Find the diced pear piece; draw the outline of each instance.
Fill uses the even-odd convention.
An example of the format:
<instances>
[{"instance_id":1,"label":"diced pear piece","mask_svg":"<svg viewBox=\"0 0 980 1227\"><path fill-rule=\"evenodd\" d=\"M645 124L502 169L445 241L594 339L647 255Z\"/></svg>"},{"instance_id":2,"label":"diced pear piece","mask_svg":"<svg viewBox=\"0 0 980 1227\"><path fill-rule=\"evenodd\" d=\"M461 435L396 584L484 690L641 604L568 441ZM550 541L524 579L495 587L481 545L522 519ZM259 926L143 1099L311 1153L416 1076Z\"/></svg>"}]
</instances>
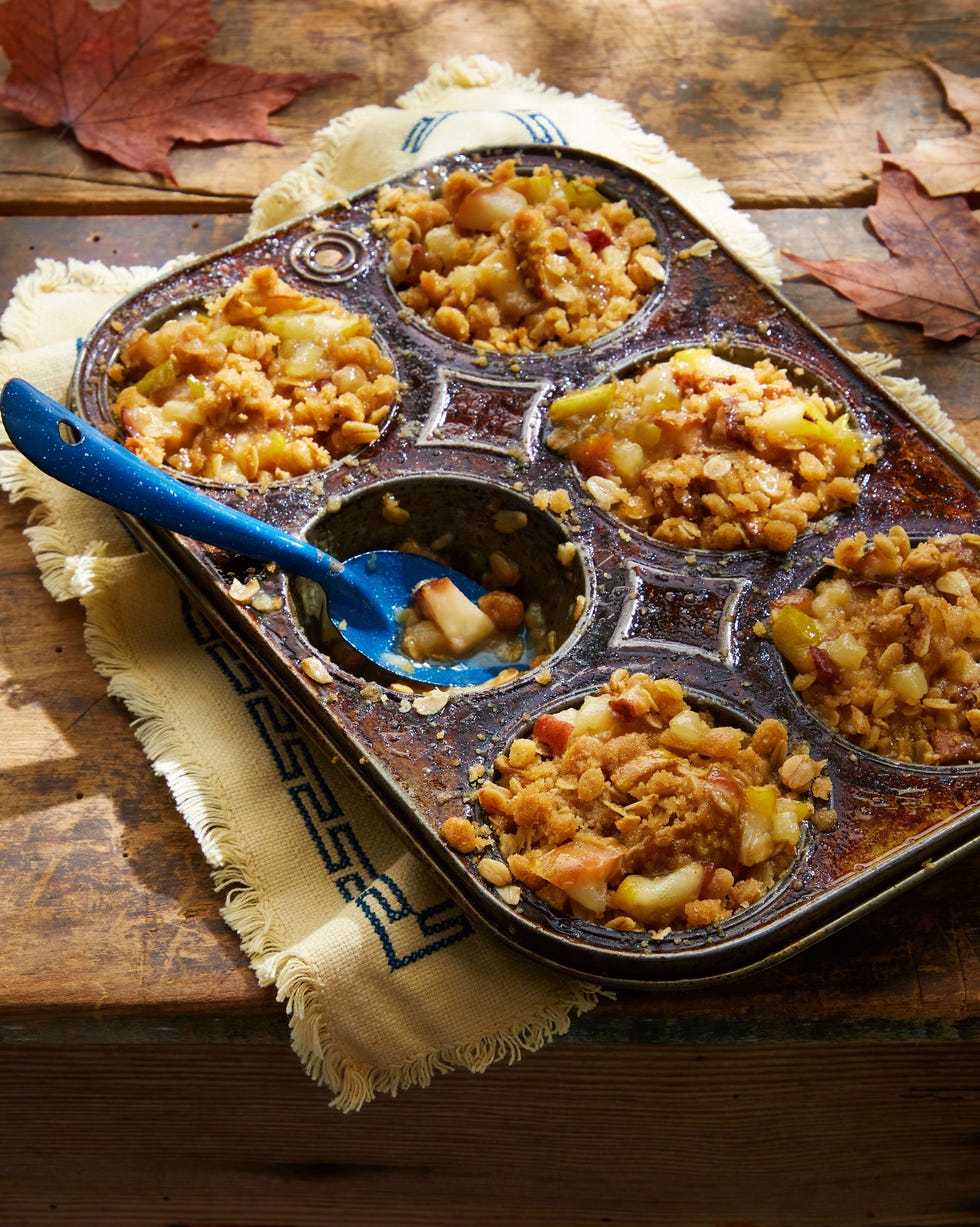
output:
<instances>
[{"instance_id":1,"label":"diced pear piece","mask_svg":"<svg viewBox=\"0 0 980 1227\"><path fill-rule=\"evenodd\" d=\"M144 374L134 386L136 391L147 397L163 388L167 387L175 381L178 373L178 366L177 359L171 354L162 362L152 368Z\"/></svg>"},{"instance_id":2,"label":"diced pear piece","mask_svg":"<svg viewBox=\"0 0 980 1227\"><path fill-rule=\"evenodd\" d=\"M743 865L750 866L760 863L773 855L776 845L773 830L776 816L777 790L769 785L748 786L745 790L746 804L741 816L741 832L739 858Z\"/></svg>"},{"instance_id":3,"label":"diced pear piece","mask_svg":"<svg viewBox=\"0 0 980 1227\"><path fill-rule=\"evenodd\" d=\"M283 341L280 351L285 376L289 379L312 379L321 373L328 373L329 369L324 360L325 356L322 344L311 340L290 340Z\"/></svg>"},{"instance_id":4,"label":"diced pear piece","mask_svg":"<svg viewBox=\"0 0 980 1227\"><path fill-rule=\"evenodd\" d=\"M786 659L800 672L809 672L813 667L809 649L820 644L824 638L824 631L819 621L792 604L786 604L777 609L772 618L772 638L781 655Z\"/></svg>"},{"instance_id":5,"label":"diced pear piece","mask_svg":"<svg viewBox=\"0 0 980 1227\"><path fill-rule=\"evenodd\" d=\"M638 377L636 382L638 390L641 394L643 412L650 414L656 414L680 408L680 395L674 376L674 370L669 362L660 362L649 368Z\"/></svg>"},{"instance_id":6,"label":"diced pear piece","mask_svg":"<svg viewBox=\"0 0 980 1227\"><path fill-rule=\"evenodd\" d=\"M534 736L540 741L555 755L561 755L567 746L568 742L574 731L574 711L569 710L561 713L545 713L538 717L533 728Z\"/></svg>"},{"instance_id":7,"label":"diced pear piece","mask_svg":"<svg viewBox=\"0 0 980 1227\"><path fill-rule=\"evenodd\" d=\"M827 652L834 664L843 669L859 669L867 654L867 650L851 632L843 632L827 645Z\"/></svg>"},{"instance_id":8,"label":"diced pear piece","mask_svg":"<svg viewBox=\"0 0 980 1227\"><path fill-rule=\"evenodd\" d=\"M413 594L412 603L422 616L431 620L445 636L453 655L460 657L467 655L495 633L497 629L493 621L446 576L420 583Z\"/></svg>"},{"instance_id":9,"label":"diced pear piece","mask_svg":"<svg viewBox=\"0 0 980 1227\"><path fill-rule=\"evenodd\" d=\"M572 899L591 912L601 915L606 909L607 882L620 866L625 850L617 845L596 843L575 839L568 843L541 853L534 861L534 870L567 894Z\"/></svg>"},{"instance_id":10,"label":"diced pear piece","mask_svg":"<svg viewBox=\"0 0 980 1227\"><path fill-rule=\"evenodd\" d=\"M628 439L615 439L610 448L610 457L621 479L629 487L635 486L639 480L642 471L647 462L646 454L642 446L638 443Z\"/></svg>"},{"instance_id":11,"label":"diced pear piece","mask_svg":"<svg viewBox=\"0 0 980 1227\"><path fill-rule=\"evenodd\" d=\"M527 207L527 201L524 196L503 184L494 183L476 188L467 194L461 202L454 216L455 225L461 229L488 232L497 230L519 210Z\"/></svg>"},{"instance_id":12,"label":"diced pear piece","mask_svg":"<svg viewBox=\"0 0 980 1227\"><path fill-rule=\"evenodd\" d=\"M563 754L570 738L613 731L621 721L610 704L609 696L590 695L585 697L578 707L567 708L555 713L545 713L535 721L534 735L556 755Z\"/></svg>"},{"instance_id":13,"label":"diced pear piece","mask_svg":"<svg viewBox=\"0 0 980 1227\"><path fill-rule=\"evenodd\" d=\"M445 265L450 267L454 262L454 254L459 237L454 227L450 223L430 229L424 237L424 244L428 251Z\"/></svg>"},{"instance_id":14,"label":"diced pear piece","mask_svg":"<svg viewBox=\"0 0 980 1227\"><path fill-rule=\"evenodd\" d=\"M590 695L585 697L581 705L574 710L574 731L576 736L599 733L613 730L619 725L619 719L610 705L609 695Z\"/></svg>"},{"instance_id":15,"label":"diced pear piece","mask_svg":"<svg viewBox=\"0 0 980 1227\"><path fill-rule=\"evenodd\" d=\"M505 249L490 254L477 265L477 282L480 292L493 299L497 304L505 320L516 321L534 309L537 300L525 287L516 258L510 250Z\"/></svg>"},{"instance_id":16,"label":"diced pear piece","mask_svg":"<svg viewBox=\"0 0 980 1227\"><path fill-rule=\"evenodd\" d=\"M613 893L610 901L612 905L641 924L651 927L665 925L681 913L685 904L698 898L709 870L700 863L692 862L666 874L653 877L637 874L627 875Z\"/></svg>"},{"instance_id":17,"label":"diced pear piece","mask_svg":"<svg viewBox=\"0 0 980 1227\"><path fill-rule=\"evenodd\" d=\"M558 422L577 416L595 416L608 409L615 395L616 387L615 382L605 382L570 392L554 401L549 408L549 415L552 420Z\"/></svg>"},{"instance_id":18,"label":"diced pear piece","mask_svg":"<svg viewBox=\"0 0 980 1227\"><path fill-rule=\"evenodd\" d=\"M555 189L555 182L549 167L537 168L533 174L516 176L506 181L506 186L512 190L518 192L531 204L540 204L545 202Z\"/></svg>"},{"instance_id":19,"label":"diced pear piece","mask_svg":"<svg viewBox=\"0 0 980 1227\"><path fill-rule=\"evenodd\" d=\"M917 661L897 667L889 672L887 679L887 685L894 690L899 699L906 703L917 704L928 691L929 684L922 666Z\"/></svg>"},{"instance_id":20,"label":"diced pear piece","mask_svg":"<svg viewBox=\"0 0 980 1227\"><path fill-rule=\"evenodd\" d=\"M573 208L592 210L601 209L610 199L602 195L594 186L577 179L570 179L563 184L563 190L569 205Z\"/></svg>"},{"instance_id":21,"label":"diced pear piece","mask_svg":"<svg viewBox=\"0 0 980 1227\"><path fill-rule=\"evenodd\" d=\"M799 838L801 824L813 808L806 802L792 798L779 796L777 789L770 785L746 786L745 793L745 806L741 815L741 833L739 857L742 864L748 866L758 864L774 855L781 845L793 847Z\"/></svg>"}]
</instances>

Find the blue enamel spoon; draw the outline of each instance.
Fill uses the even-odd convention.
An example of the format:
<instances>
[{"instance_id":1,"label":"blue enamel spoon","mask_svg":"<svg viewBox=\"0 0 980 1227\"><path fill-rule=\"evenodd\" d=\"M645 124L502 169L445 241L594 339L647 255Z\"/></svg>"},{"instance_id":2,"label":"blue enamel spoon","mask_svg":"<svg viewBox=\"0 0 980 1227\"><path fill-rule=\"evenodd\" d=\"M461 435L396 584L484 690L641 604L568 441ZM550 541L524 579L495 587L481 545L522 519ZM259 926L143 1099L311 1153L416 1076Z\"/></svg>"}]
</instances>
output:
<instances>
[{"instance_id":1,"label":"blue enamel spoon","mask_svg":"<svg viewBox=\"0 0 980 1227\"><path fill-rule=\"evenodd\" d=\"M412 662L398 650L401 629L397 614L409 605L414 588L423 582L446 575L470 600L476 601L485 591L468 577L416 554L395 550L370 551L339 561L312 544L212 498L161 469L155 468L25 381L12 378L0 394L0 415L12 443L43 472L126 513L174 532L259 562L273 562L287 573L301 575L319 584L326 594L329 616L340 635L364 656L388 671L422 683L446 687L472 687L490 680L504 667L491 651L454 661Z\"/></svg>"}]
</instances>

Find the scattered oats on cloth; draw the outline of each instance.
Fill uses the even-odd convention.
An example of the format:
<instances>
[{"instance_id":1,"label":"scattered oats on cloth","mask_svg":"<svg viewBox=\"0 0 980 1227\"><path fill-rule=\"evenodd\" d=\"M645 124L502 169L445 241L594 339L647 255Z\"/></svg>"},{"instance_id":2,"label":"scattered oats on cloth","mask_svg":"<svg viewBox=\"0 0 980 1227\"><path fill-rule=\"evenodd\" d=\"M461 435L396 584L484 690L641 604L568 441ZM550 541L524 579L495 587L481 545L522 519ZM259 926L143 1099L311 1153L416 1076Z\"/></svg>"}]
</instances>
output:
<instances>
[{"instance_id":1,"label":"scattered oats on cloth","mask_svg":"<svg viewBox=\"0 0 980 1227\"><path fill-rule=\"evenodd\" d=\"M109 508L46 477L7 445L0 452L0 482L11 498L38 502L28 534L46 587L59 600L78 599L86 609L86 644L111 693L125 703L153 769L164 777L211 867L227 919L262 984L274 983L289 1017L293 1046L309 1076L328 1087L335 1107L354 1111L379 1094L428 1083L435 1073L462 1067L474 1071L539 1048L597 1002L600 991L543 967L475 928L396 838L373 802L304 741L296 727L179 591L157 560L136 548ZM249 231L254 234L446 152L486 145L564 144L612 156L657 181L760 275L777 282L778 267L762 232L734 210L721 185L707 180L613 101L559 92L482 56L437 66L392 108L362 107L340 117L318 134L311 157L255 199ZM21 376L57 399L65 398L79 338L113 305L159 270L43 260L19 281L1 321L0 380ZM942 411L920 385L883 376L936 425ZM894 360L871 354L865 364L879 378Z\"/></svg>"}]
</instances>

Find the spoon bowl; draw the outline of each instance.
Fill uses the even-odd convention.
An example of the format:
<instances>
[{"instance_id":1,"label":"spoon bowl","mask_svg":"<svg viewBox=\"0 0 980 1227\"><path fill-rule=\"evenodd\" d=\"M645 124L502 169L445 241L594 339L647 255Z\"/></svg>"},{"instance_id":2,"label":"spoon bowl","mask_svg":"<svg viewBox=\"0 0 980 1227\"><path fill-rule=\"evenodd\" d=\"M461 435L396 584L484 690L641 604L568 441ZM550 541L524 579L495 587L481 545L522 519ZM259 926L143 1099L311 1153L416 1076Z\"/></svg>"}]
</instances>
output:
<instances>
[{"instance_id":1,"label":"spoon bowl","mask_svg":"<svg viewBox=\"0 0 980 1227\"><path fill-rule=\"evenodd\" d=\"M400 550L371 550L341 561L312 544L254 517L226 505L138 457L95 427L22 379L10 379L0 395L0 414L12 444L43 472L126 513L166 529L259 562L273 562L284 571L310 579L324 588L330 621L353 648L386 671L423 684L460 688L479 686L493 679L505 666L489 651L453 660L412 661L399 650L402 611L409 606L417 585L445 576L474 603L486 591L469 577L420 555ZM529 649L525 641L525 658L515 664L526 665Z\"/></svg>"}]
</instances>

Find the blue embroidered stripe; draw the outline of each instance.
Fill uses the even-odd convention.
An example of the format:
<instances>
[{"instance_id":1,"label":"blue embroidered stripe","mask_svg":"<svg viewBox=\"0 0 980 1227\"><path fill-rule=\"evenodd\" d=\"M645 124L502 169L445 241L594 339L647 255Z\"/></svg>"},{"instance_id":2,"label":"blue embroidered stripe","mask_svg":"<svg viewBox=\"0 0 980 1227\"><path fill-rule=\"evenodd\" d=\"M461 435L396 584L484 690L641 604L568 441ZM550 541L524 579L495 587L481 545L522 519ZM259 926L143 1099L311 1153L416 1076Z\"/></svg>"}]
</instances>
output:
<instances>
[{"instance_id":1,"label":"blue embroidered stripe","mask_svg":"<svg viewBox=\"0 0 980 1227\"><path fill-rule=\"evenodd\" d=\"M525 129L533 144L567 144L566 137L550 115L532 111L503 111ZM414 155L419 154L434 131L448 119L456 115L465 115L465 112L447 111L421 117L412 125L401 146L401 150Z\"/></svg>"},{"instance_id":2,"label":"blue embroidered stripe","mask_svg":"<svg viewBox=\"0 0 980 1227\"><path fill-rule=\"evenodd\" d=\"M289 714L265 692L256 676L182 593L180 597L183 620L195 642L207 652L245 707L294 808L301 819L320 860L344 903L354 903L369 921L392 972L463 940L474 930L464 915L447 899L423 909L415 908L394 881L376 870L318 766L313 752Z\"/></svg>"},{"instance_id":3,"label":"blue embroidered stripe","mask_svg":"<svg viewBox=\"0 0 980 1227\"><path fill-rule=\"evenodd\" d=\"M389 969L393 972L450 946L470 935L473 931L469 921L450 901L444 900L428 908L419 910L412 906L396 883L387 875L381 875L357 900L357 905L370 922L386 955Z\"/></svg>"}]
</instances>

